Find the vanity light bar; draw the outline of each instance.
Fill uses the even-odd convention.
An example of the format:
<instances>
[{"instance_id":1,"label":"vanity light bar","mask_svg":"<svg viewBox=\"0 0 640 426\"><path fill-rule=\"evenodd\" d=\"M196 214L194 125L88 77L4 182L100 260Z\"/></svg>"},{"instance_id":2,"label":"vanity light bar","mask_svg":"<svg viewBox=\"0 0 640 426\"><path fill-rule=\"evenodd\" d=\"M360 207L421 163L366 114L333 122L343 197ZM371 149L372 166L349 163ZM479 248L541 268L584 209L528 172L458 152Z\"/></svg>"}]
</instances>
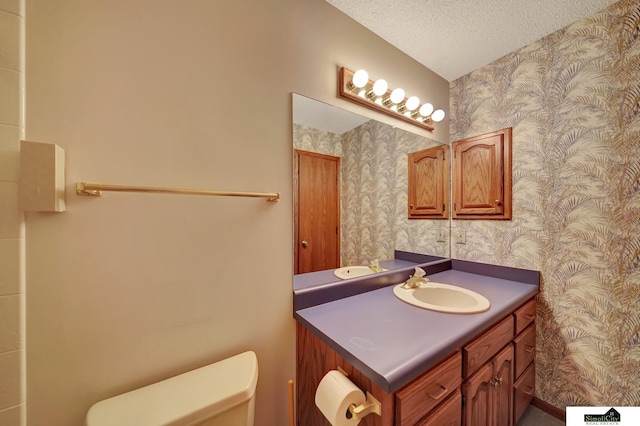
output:
<instances>
[{"instance_id":1,"label":"vanity light bar","mask_svg":"<svg viewBox=\"0 0 640 426\"><path fill-rule=\"evenodd\" d=\"M386 81L381 79L375 81L369 80L368 73L364 70L352 71L342 66L339 71L339 95L346 99L410 123L430 131L434 131L434 123L444 120L445 112L441 109L434 110L433 105L429 103L420 104L420 100L415 96L406 97L403 89L398 88L390 90Z\"/></svg>"}]
</instances>

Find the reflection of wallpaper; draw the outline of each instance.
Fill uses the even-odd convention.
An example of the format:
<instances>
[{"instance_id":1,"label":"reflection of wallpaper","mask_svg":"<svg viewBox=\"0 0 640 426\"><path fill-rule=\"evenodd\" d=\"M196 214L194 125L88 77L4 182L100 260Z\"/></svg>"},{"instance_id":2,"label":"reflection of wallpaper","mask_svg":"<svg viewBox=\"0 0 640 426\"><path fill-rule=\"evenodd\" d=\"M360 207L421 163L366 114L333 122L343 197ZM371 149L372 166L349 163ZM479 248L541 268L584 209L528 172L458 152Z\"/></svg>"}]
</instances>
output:
<instances>
[{"instance_id":1,"label":"reflection of wallpaper","mask_svg":"<svg viewBox=\"0 0 640 426\"><path fill-rule=\"evenodd\" d=\"M562 408L569 405L640 406L640 1L622 0L601 13L595 14L453 82L451 88L451 141L507 127L513 127L513 221L453 221L453 225L467 229L467 244L453 244L451 257L542 270L543 283L538 310L537 378L536 397Z\"/></svg>"},{"instance_id":2,"label":"reflection of wallpaper","mask_svg":"<svg viewBox=\"0 0 640 426\"><path fill-rule=\"evenodd\" d=\"M343 150L341 136L333 133L304 126L293 124L293 144L295 149L318 153L338 157L342 157Z\"/></svg>"},{"instance_id":3,"label":"reflection of wallpaper","mask_svg":"<svg viewBox=\"0 0 640 426\"><path fill-rule=\"evenodd\" d=\"M294 125L294 148L342 157L341 164L341 263L345 265L362 264L374 259L384 260L393 258L394 249L448 257L448 242L436 242L436 230L448 227L448 222L441 220L407 220L407 153L438 145L435 141L373 121L370 121L340 136L301 126Z\"/></svg>"}]
</instances>

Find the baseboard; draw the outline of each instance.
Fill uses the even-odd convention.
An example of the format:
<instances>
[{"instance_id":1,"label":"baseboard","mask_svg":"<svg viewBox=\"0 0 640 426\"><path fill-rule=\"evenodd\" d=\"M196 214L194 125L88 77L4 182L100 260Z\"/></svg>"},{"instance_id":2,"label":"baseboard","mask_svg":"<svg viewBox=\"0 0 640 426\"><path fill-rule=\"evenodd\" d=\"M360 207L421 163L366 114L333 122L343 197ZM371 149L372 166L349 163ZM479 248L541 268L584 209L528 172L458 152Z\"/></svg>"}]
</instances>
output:
<instances>
[{"instance_id":1,"label":"baseboard","mask_svg":"<svg viewBox=\"0 0 640 426\"><path fill-rule=\"evenodd\" d=\"M559 419L565 422L566 418L565 410L556 407L546 402L541 400L534 396L530 404L537 408Z\"/></svg>"}]
</instances>

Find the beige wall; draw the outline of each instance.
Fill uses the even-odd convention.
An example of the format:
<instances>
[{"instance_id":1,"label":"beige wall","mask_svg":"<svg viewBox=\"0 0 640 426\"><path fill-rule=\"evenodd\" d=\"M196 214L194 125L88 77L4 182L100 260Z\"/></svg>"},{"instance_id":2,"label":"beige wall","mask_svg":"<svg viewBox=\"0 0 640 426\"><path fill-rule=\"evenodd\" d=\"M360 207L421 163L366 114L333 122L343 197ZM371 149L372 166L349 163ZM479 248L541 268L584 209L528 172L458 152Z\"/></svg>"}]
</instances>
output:
<instances>
[{"instance_id":1,"label":"beige wall","mask_svg":"<svg viewBox=\"0 0 640 426\"><path fill-rule=\"evenodd\" d=\"M294 0L237 2L132 0L27 0L27 140L57 143L66 150L67 212L59 214L27 213L27 377L29 424L80 425L89 406L100 400L245 350L256 350L260 365L256 425L285 424L287 419L286 380L294 377L294 324L292 310L291 92L296 92L389 122L393 121L336 98L337 66L362 67L436 104L447 105L449 84L358 25L321 0ZM228 190L282 192L283 198L277 205L254 199L182 197L107 193L101 198L82 198L73 193L76 181ZM430 137L448 142L447 120Z\"/></svg>"},{"instance_id":2,"label":"beige wall","mask_svg":"<svg viewBox=\"0 0 640 426\"><path fill-rule=\"evenodd\" d=\"M453 226L467 230L466 245L452 244L452 257L540 270L543 280L537 315L536 396L560 408L571 405L592 406L640 405L640 234L640 82L637 77L640 64L640 1L622 0L604 11L588 17L451 83L451 139L455 140L513 126L513 221L453 221Z\"/></svg>"},{"instance_id":3,"label":"beige wall","mask_svg":"<svg viewBox=\"0 0 640 426\"><path fill-rule=\"evenodd\" d=\"M24 118L22 111L21 93L24 86L24 47L23 43L24 25L24 11L23 2L19 0L0 0L0 425L17 425L24 424L25 379L24 372L25 345L24 338L24 216L18 209L19 143L23 130Z\"/></svg>"}]
</instances>

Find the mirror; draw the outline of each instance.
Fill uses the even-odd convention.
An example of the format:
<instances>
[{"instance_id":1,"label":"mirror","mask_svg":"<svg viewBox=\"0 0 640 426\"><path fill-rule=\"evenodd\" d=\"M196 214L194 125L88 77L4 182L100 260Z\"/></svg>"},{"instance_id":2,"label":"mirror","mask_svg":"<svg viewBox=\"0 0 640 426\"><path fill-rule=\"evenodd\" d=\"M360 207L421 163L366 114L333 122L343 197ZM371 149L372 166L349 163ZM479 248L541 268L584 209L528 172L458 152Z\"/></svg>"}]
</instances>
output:
<instances>
[{"instance_id":1,"label":"mirror","mask_svg":"<svg viewBox=\"0 0 640 426\"><path fill-rule=\"evenodd\" d=\"M331 238L318 238L314 241L303 240L308 234L304 222L311 219L303 214L293 220L297 222L294 245L298 260L296 275L326 269L334 269L342 266L369 265L371 261L378 260L385 269L385 261L393 260L398 251L446 258L450 257L450 223L448 219L408 219L407 193L408 177L408 154L442 144L424 136L418 135L298 94L292 93L294 166L294 195L296 215L305 202L298 189L300 154L335 162L337 174L335 195L338 199L337 219L327 220L328 226L337 228L337 245L318 248L319 240L323 242ZM318 183L330 181L329 175L315 173L309 179L315 180L309 193L319 194ZM302 252L314 247L321 258L320 263L302 261ZM331 253L335 248L339 252L335 258ZM323 264L329 257L337 260ZM327 168L319 165L325 174Z\"/></svg>"}]
</instances>

